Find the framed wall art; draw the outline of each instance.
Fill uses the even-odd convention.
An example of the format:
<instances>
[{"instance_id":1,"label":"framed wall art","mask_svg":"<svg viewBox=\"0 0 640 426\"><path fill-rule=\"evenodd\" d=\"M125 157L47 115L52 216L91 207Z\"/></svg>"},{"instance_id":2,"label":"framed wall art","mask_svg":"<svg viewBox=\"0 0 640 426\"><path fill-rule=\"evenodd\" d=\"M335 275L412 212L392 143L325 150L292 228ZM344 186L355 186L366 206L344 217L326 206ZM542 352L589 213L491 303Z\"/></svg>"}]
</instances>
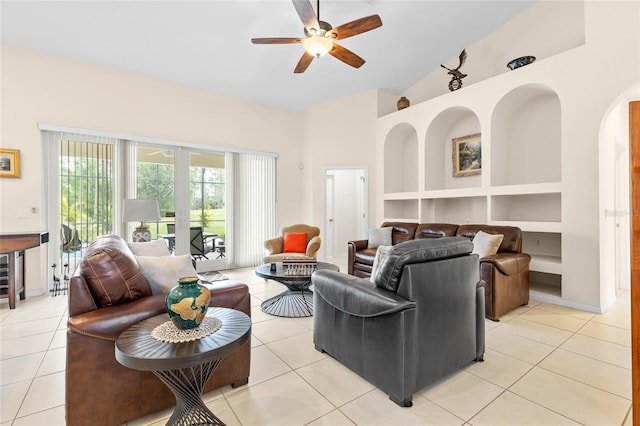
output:
<instances>
[{"instance_id":1,"label":"framed wall art","mask_svg":"<svg viewBox=\"0 0 640 426\"><path fill-rule=\"evenodd\" d=\"M20 154L19 150L0 148L0 177L13 177L15 178L20 177Z\"/></svg>"},{"instance_id":2,"label":"framed wall art","mask_svg":"<svg viewBox=\"0 0 640 426\"><path fill-rule=\"evenodd\" d=\"M470 135L452 139L452 155L453 177L469 176L481 174L482 165L481 160L481 133Z\"/></svg>"}]
</instances>

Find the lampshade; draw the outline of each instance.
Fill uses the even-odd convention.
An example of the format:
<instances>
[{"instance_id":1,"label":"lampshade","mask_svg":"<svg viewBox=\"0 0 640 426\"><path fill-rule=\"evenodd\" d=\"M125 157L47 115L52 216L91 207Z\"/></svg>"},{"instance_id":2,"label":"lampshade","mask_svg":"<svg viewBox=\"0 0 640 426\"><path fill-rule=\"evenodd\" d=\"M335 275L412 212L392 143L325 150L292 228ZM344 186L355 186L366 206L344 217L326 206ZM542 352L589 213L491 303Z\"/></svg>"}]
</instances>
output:
<instances>
[{"instance_id":1,"label":"lampshade","mask_svg":"<svg viewBox=\"0 0 640 426\"><path fill-rule=\"evenodd\" d=\"M151 199L125 199L123 207L123 220L126 222L140 221L138 222L151 221L155 221L160 219L158 201Z\"/></svg>"},{"instance_id":2,"label":"lampshade","mask_svg":"<svg viewBox=\"0 0 640 426\"><path fill-rule=\"evenodd\" d=\"M148 228L144 227L143 221L156 221L160 218L158 202L157 200L138 199L125 199L123 207L123 220L126 222L131 222L133 221L140 222L133 233L132 238L134 242L147 242L151 240L151 234Z\"/></svg>"},{"instance_id":3,"label":"lampshade","mask_svg":"<svg viewBox=\"0 0 640 426\"><path fill-rule=\"evenodd\" d=\"M310 54L316 57L322 56L329 52L333 47L333 41L325 36L319 35L309 37L303 41L303 46L306 51Z\"/></svg>"}]
</instances>

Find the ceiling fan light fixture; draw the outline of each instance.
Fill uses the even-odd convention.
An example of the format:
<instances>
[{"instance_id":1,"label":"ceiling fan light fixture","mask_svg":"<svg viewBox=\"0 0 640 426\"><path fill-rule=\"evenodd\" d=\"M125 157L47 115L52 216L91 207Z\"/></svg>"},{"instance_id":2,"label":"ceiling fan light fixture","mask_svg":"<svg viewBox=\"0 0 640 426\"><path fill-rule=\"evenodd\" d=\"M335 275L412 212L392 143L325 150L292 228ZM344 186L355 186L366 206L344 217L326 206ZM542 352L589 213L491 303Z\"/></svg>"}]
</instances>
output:
<instances>
[{"instance_id":1,"label":"ceiling fan light fixture","mask_svg":"<svg viewBox=\"0 0 640 426\"><path fill-rule=\"evenodd\" d=\"M309 37L303 41L303 46L306 51L317 58L326 54L333 49L333 41L326 37L318 35L314 35Z\"/></svg>"}]
</instances>

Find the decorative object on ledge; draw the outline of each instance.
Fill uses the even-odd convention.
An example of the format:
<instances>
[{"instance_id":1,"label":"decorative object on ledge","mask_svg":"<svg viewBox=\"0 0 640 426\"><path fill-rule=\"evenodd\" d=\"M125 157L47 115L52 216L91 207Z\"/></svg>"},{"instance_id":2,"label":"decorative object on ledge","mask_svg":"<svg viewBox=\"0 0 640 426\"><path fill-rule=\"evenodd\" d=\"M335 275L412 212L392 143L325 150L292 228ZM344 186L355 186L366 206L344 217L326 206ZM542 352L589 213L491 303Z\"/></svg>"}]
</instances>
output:
<instances>
[{"instance_id":1,"label":"decorative object on ledge","mask_svg":"<svg viewBox=\"0 0 640 426\"><path fill-rule=\"evenodd\" d=\"M206 315L209 306L210 298L210 291L204 285L200 284L197 277L183 277L178 280L178 285L167 292L166 301L166 305L167 311L171 320L176 327L181 330L192 329L198 327L202 322Z\"/></svg>"},{"instance_id":2,"label":"decorative object on ledge","mask_svg":"<svg viewBox=\"0 0 640 426\"><path fill-rule=\"evenodd\" d=\"M507 64L507 67L511 70L512 70L528 65L532 63L536 60L536 56L522 56L524 57L517 58L511 61Z\"/></svg>"},{"instance_id":3,"label":"decorative object on ledge","mask_svg":"<svg viewBox=\"0 0 640 426\"><path fill-rule=\"evenodd\" d=\"M410 100L403 96L397 101L397 109L400 110L407 108L410 106Z\"/></svg>"},{"instance_id":4,"label":"decorative object on ledge","mask_svg":"<svg viewBox=\"0 0 640 426\"><path fill-rule=\"evenodd\" d=\"M451 75L451 79L448 86L450 91L454 91L460 89L462 86L462 79L468 75L463 73L459 70L465 62L467 56L466 51L467 50L463 49L459 56L459 64L457 68L453 69L448 68L441 64L441 67L448 70L448 75Z\"/></svg>"},{"instance_id":5,"label":"decorative object on ledge","mask_svg":"<svg viewBox=\"0 0 640 426\"><path fill-rule=\"evenodd\" d=\"M158 200L140 199L125 199L123 207L123 221L128 222L139 221L140 224L133 233L133 242L147 242L151 241L151 234L149 230L144 224L145 221L156 221L160 219Z\"/></svg>"},{"instance_id":6,"label":"decorative object on ledge","mask_svg":"<svg viewBox=\"0 0 640 426\"><path fill-rule=\"evenodd\" d=\"M19 150L0 148L0 177L7 177L20 178L20 152Z\"/></svg>"},{"instance_id":7,"label":"decorative object on ledge","mask_svg":"<svg viewBox=\"0 0 640 426\"><path fill-rule=\"evenodd\" d=\"M481 174L481 137L480 133L452 139L452 159L453 177L469 176Z\"/></svg>"}]
</instances>

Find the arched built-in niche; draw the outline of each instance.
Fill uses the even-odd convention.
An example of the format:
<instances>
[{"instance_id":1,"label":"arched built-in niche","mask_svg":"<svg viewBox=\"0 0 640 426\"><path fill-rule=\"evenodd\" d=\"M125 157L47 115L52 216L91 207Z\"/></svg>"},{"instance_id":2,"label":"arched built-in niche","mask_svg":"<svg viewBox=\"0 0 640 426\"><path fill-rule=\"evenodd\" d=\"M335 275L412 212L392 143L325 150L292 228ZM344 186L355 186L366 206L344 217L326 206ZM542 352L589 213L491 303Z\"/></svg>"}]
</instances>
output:
<instances>
[{"instance_id":1,"label":"arched built-in niche","mask_svg":"<svg viewBox=\"0 0 640 426\"><path fill-rule=\"evenodd\" d=\"M441 112L433 119L428 128L425 140L425 156L424 160L425 170L425 190L436 190L479 187L481 184L481 175L453 177L452 143L453 139L475 134L481 133L479 120L476 114L466 107L451 107Z\"/></svg>"},{"instance_id":2,"label":"arched built-in niche","mask_svg":"<svg viewBox=\"0 0 640 426\"><path fill-rule=\"evenodd\" d=\"M492 115L491 130L491 174L492 186L531 184L561 182L561 110L559 97L552 89L544 85L532 84L519 87L506 94L497 104Z\"/></svg>"},{"instance_id":3,"label":"arched built-in niche","mask_svg":"<svg viewBox=\"0 0 640 426\"><path fill-rule=\"evenodd\" d=\"M384 149L384 193L410 192L418 191L418 142L417 133L414 127L406 123L400 123L392 128L389 132L385 140Z\"/></svg>"}]
</instances>

